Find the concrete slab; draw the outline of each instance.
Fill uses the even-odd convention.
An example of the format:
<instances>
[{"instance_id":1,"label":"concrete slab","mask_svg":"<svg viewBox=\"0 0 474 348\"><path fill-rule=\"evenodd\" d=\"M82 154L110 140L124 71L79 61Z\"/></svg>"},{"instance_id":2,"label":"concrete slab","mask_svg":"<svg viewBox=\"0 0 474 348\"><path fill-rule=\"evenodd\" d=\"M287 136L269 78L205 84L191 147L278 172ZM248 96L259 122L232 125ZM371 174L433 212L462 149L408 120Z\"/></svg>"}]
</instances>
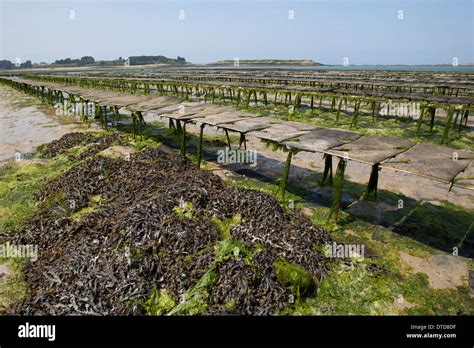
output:
<instances>
[{"instance_id":1,"label":"concrete slab","mask_svg":"<svg viewBox=\"0 0 474 348\"><path fill-rule=\"evenodd\" d=\"M225 112L213 115L209 115L199 119L198 122L213 126L230 123L245 119L252 118L260 117L259 115L248 113L232 111L230 112Z\"/></svg>"},{"instance_id":2,"label":"concrete slab","mask_svg":"<svg viewBox=\"0 0 474 348\"><path fill-rule=\"evenodd\" d=\"M458 186L474 190L474 166L473 162L471 162L466 169L459 174L454 178L454 182L455 186Z\"/></svg>"},{"instance_id":3,"label":"concrete slab","mask_svg":"<svg viewBox=\"0 0 474 348\"><path fill-rule=\"evenodd\" d=\"M163 114L161 116L173 119L184 120L192 119L193 117L192 116L201 111L205 110L206 106L206 104L198 103L195 104L197 105L185 105L183 102L178 110L171 112Z\"/></svg>"},{"instance_id":4,"label":"concrete slab","mask_svg":"<svg viewBox=\"0 0 474 348\"><path fill-rule=\"evenodd\" d=\"M221 127L231 131L237 132L245 134L252 131L261 130L272 126L273 125L277 124L273 118L266 117L262 117L264 116L256 118L246 118L232 123L228 123Z\"/></svg>"},{"instance_id":5,"label":"concrete slab","mask_svg":"<svg viewBox=\"0 0 474 348\"><path fill-rule=\"evenodd\" d=\"M361 135L361 134L354 132L337 129L321 128L319 129L313 130L301 136L284 142L283 144L293 148L313 152L319 152L357 140Z\"/></svg>"},{"instance_id":6,"label":"concrete slab","mask_svg":"<svg viewBox=\"0 0 474 348\"><path fill-rule=\"evenodd\" d=\"M140 111L145 112L159 108L175 104L179 102L179 100L175 98L167 96L157 95L149 96L147 96L151 98L143 99L137 103L127 105L127 108L133 111Z\"/></svg>"},{"instance_id":7,"label":"concrete slab","mask_svg":"<svg viewBox=\"0 0 474 348\"><path fill-rule=\"evenodd\" d=\"M224 106L220 106L209 104L203 104L190 107L178 108L179 109L172 112L168 112L161 115L165 117L177 120L186 120L190 121L191 120L200 119L210 115L214 115L232 110L231 108Z\"/></svg>"},{"instance_id":8,"label":"concrete slab","mask_svg":"<svg viewBox=\"0 0 474 348\"><path fill-rule=\"evenodd\" d=\"M382 163L382 167L429 178L441 181L446 183L450 182L467 167L474 158L474 153L470 151L456 149L438 145L426 144L416 144L413 148L393 158Z\"/></svg>"},{"instance_id":9,"label":"concrete slab","mask_svg":"<svg viewBox=\"0 0 474 348\"><path fill-rule=\"evenodd\" d=\"M259 131L253 131L249 133L251 135L261 139L266 140L277 142L282 142L286 140L300 136L309 132L317 127L299 123L297 122L292 122L288 121L278 120L278 123L266 128Z\"/></svg>"},{"instance_id":10,"label":"concrete slab","mask_svg":"<svg viewBox=\"0 0 474 348\"><path fill-rule=\"evenodd\" d=\"M340 157L345 157L350 160L354 160L371 165L375 164L408 150L416 144L412 142L398 138L386 137L370 137L364 136L355 141L338 146L323 152Z\"/></svg>"},{"instance_id":11,"label":"concrete slab","mask_svg":"<svg viewBox=\"0 0 474 348\"><path fill-rule=\"evenodd\" d=\"M150 99L150 97L149 96L127 95L119 95L115 94L117 95L112 95L111 97L104 99L97 103L100 105L126 107L129 105L136 104L144 101Z\"/></svg>"}]
</instances>

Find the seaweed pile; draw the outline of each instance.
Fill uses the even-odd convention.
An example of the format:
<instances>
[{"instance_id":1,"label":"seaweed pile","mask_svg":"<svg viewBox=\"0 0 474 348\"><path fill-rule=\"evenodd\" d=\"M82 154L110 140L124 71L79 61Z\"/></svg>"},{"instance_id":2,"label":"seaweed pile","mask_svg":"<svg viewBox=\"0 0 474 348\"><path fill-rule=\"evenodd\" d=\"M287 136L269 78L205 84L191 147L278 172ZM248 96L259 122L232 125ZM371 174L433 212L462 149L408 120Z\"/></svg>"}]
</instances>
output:
<instances>
[{"instance_id":1,"label":"seaweed pile","mask_svg":"<svg viewBox=\"0 0 474 348\"><path fill-rule=\"evenodd\" d=\"M192 163L174 153L150 146L126 159L103 157L97 153L90 155L72 168L48 183L35 195L41 207L20 230L10 232L8 239L14 244L38 244L39 254L37 261L26 263L22 270L29 289L26 297L9 309L10 314L33 315L118 315L171 314L181 315L200 314L266 315L275 313L314 291L318 282L328 273L330 260L322 255L320 246L330 241L329 235L298 213L285 211L274 198L261 192L232 187L211 173L197 170ZM48 146L42 153L50 157L91 140L82 136L70 134Z\"/></svg>"},{"instance_id":2,"label":"seaweed pile","mask_svg":"<svg viewBox=\"0 0 474 348\"><path fill-rule=\"evenodd\" d=\"M86 150L82 152L77 156L75 156L77 160L82 160L89 156L99 152L109 147L113 144L123 145L126 141L124 136L115 132L104 135L100 134L95 134L91 132L84 133L80 132L75 132L73 133L68 133L59 139L46 144L41 145L36 149L39 155L44 158L52 158L58 155L66 152L70 149L77 146L87 146Z\"/></svg>"}]
</instances>

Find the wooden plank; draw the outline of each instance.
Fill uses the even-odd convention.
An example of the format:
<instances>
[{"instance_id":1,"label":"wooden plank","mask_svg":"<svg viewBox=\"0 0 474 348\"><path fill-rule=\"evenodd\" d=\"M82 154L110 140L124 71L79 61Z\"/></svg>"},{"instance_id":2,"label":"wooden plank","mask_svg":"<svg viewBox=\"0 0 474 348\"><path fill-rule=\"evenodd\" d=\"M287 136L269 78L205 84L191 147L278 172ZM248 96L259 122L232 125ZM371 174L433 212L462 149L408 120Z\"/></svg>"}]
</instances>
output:
<instances>
[{"instance_id":1,"label":"wooden plank","mask_svg":"<svg viewBox=\"0 0 474 348\"><path fill-rule=\"evenodd\" d=\"M185 120L192 119L192 116L196 114L201 111L205 110L207 105L203 103L182 103L182 108L181 108L176 111L171 112L163 114L161 116L173 119L181 120Z\"/></svg>"},{"instance_id":2,"label":"wooden plank","mask_svg":"<svg viewBox=\"0 0 474 348\"><path fill-rule=\"evenodd\" d=\"M268 117L262 117L264 116L256 118L245 118L245 119L230 123L227 123L221 127L228 130L245 134L252 131L261 130L270 127L275 124L275 119Z\"/></svg>"},{"instance_id":3,"label":"wooden plank","mask_svg":"<svg viewBox=\"0 0 474 348\"><path fill-rule=\"evenodd\" d=\"M416 144L412 142L398 138L388 137L368 137L364 136L355 141L339 146L338 146L323 152L333 155L351 160L353 160L372 165L379 163L382 161L408 150L410 148Z\"/></svg>"},{"instance_id":4,"label":"wooden plank","mask_svg":"<svg viewBox=\"0 0 474 348\"><path fill-rule=\"evenodd\" d=\"M110 106L113 105L113 106L126 107L129 105L137 104L151 98L149 96L129 95L125 95L115 94L106 99L102 99L97 103L100 105Z\"/></svg>"},{"instance_id":5,"label":"wooden plank","mask_svg":"<svg viewBox=\"0 0 474 348\"><path fill-rule=\"evenodd\" d=\"M474 153L470 151L451 148L438 145L426 144L418 144L409 150L393 158L382 163L381 167L412 174L440 181L446 183L450 182L469 165L474 158Z\"/></svg>"},{"instance_id":6,"label":"wooden plank","mask_svg":"<svg viewBox=\"0 0 474 348\"><path fill-rule=\"evenodd\" d=\"M260 117L259 115L255 114L240 112L232 111L230 112L225 112L217 114L209 115L199 119L198 122L213 126L215 126L223 124L230 123L246 119Z\"/></svg>"},{"instance_id":7,"label":"wooden plank","mask_svg":"<svg viewBox=\"0 0 474 348\"><path fill-rule=\"evenodd\" d=\"M260 139L272 141L277 142L282 142L286 140L300 136L307 133L311 130L316 129L317 127L295 122L279 120L274 120L277 121L274 125L259 131L253 131L248 134L256 137Z\"/></svg>"},{"instance_id":8,"label":"wooden plank","mask_svg":"<svg viewBox=\"0 0 474 348\"><path fill-rule=\"evenodd\" d=\"M83 97L83 98L94 102L97 103L108 100L113 97L115 96L110 92L105 92L99 93L87 92L87 91L79 94Z\"/></svg>"},{"instance_id":9,"label":"wooden plank","mask_svg":"<svg viewBox=\"0 0 474 348\"><path fill-rule=\"evenodd\" d=\"M215 115L225 112L234 111L235 109L231 107L227 106L219 106L210 104L208 105L207 105L205 109L199 111L188 118L187 119L191 121L198 122L203 118L208 116ZM184 118L179 118L182 119Z\"/></svg>"},{"instance_id":10,"label":"wooden plank","mask_svg":"<svg viewBox=\"0 0 474 348\"><path fill-rule=\"evenodd\" d=\"M180 104L178 103L173 103L173 104L162 107L155 108L149 111L155 114L161 115L172 112L180 110Z\"/></svg>"},{"instance_id":11,"label":"wooden plank","mask_svg":"<svg viewBox=\"0 0 474 348\"><path fill-rule=\"evenodd\" d=\"M285 141L283 144L293 148L313 152L319 152L357 140L361 135L361 134L354 132L337 129L319 128L296 138Z\"/></svg>"},{"instance_id":12,"label":"wooden plank","mask_svg":"<svg viewBox=\"0 0 474 348\"><path fill-rule=\"evenodd\" d=\"M133 111L140 111L144 112L151 111L161 108L177 104L180 101L176 98L165 96L155 95L150 98L144 99L137 103L127 105L127 108Z\"/></svg>"},{"instance_id":13,"label":"wooden plank","mask_svg":"<svg viewBox=\"0 0 474 348\"><path fill-rule=\"evenodd\" d=\"M458 186L474 190L474 162L471 162L466 169L456 176L453 181L454 181L455 186Z\"/></svg>"},{"instance_id":14,"label":"wooden plank","mask_svg":"<svg viewBox=\"0 0 474 348\"><path fill-rule=\"evenodd\" d=\"M203 106L194 106L187 108L175 110L172 112L165 113L161 116L177 120L186 120L190 121L200 119L205 117L209 115L213 115L233 110L232 108L224 106L218 106L211 104L200 104Z\"/></svg>"},{"instance_id":15,"label":"wooden plank","mask_svg":"<svg viewBox=\"0 0 474 348\"><path fill-rule=\"evenodd\" d=\"M127 108L134 111L148 111L166 106L173 104L179 103L179 100L176 98L155 94L151 94L153 95L148 95L143 99L137 103L127 105Z\"/></svg>"}]
</instances>

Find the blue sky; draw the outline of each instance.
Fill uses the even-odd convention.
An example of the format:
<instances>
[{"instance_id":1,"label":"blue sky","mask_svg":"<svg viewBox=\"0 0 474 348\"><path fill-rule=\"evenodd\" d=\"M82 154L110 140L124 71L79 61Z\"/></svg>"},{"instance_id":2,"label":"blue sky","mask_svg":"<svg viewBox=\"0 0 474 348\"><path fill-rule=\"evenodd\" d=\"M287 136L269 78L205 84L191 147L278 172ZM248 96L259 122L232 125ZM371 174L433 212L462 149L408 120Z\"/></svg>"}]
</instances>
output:
<instances>
[{"instance_id":1,"label":"blue sky","mask_svg":"<svg viewBox=\"0 0 474 348\"><path fill-rule=\"evenodd\" d=\"M350 64L428 64L451 63L455 56L460 63L474 62L474 0L342 0L272 1L268 0L204 1L179 0L175 1L105 1L99 0L67 1L26 1L0 0L0 28L1 32L0 59L14 59L51 62L55 59L91 55L97 59L111 59L136 55L163 55L171 57L182 56L193 63L203 63L223 59L262 59L266 58L285 59L309 59L328 64L342 64L344 58L348 58ZM289 18L289 11L294 11L294 19Z\"/></svg>"}]
</instances>

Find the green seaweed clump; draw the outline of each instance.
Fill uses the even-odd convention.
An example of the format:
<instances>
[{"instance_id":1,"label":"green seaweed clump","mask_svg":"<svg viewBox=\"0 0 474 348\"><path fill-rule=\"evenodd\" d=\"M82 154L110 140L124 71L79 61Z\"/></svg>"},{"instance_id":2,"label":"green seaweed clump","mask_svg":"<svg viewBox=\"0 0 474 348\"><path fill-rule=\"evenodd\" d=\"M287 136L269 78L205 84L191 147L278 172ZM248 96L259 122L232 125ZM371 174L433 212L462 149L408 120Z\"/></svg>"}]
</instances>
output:
<instances>
[{"instance_id":1,"label":"green seaweed clump","mask_svg":"<svg viewBox=\"0 0 474 348\"><path fill-rule=\"evenodd\" d=\"M315 282L310 272L304 269L299 266L292 264L284 260L278 260L273 263L275 270L278 282L284 286L290 288L291 291L297 298L298 303L301 295L307 294L315 290L316 286Z\"/></svg>"},{"instance_id":2,"label":"green seaweed clump","mask_svg":"<svg viewBox=\"0 0 474 348\"><path fill-rule=\"evenodd\" d=\"M173 210L179 219L193 219L194 209L192 202L188 202L180 201L179 205L173 208Z\"/></svg>"},{"instance_id":3,"label":"green seaweed clump","mask_svg":"<svg viewBox=\"0 0 474 348\"><path fill-rule=\"evenodd\" d=\"M154 288L151 293L150 298L142 305L146 309L147 315L156 316L160 316L164 314L174 307L175 303L173 299L166 289L158 290Z\"/></svg>"},{"instance_id":4,"label":"green seaweed clump","mask_svg":"<svg viewBox=\"0 0 474 348\"><path fill-rule=\"evenodd\" d=\"M207 302L209 297L209 289L217 282L218 278L218 274L214 266L205 273L194 287L186 292L183 296L182 301L169 312L168 315L198 315L204 312L208 306Z\"/></svg>"},{"instance_id":5,"label":"green seaweed clump","mask_svg":"<svg viewBox=\"0 0 474 348\"><path fill-rule=\"evenodd\" d=\"M214 225L219 232L222 239L230 239L231 235L230 230L235 226L241 223L242 222L242 218L241 214L237 214L232 217L232 218L225 220L220 220L217 216L213 216L211 220Z\"/></svg>"}]
</instances>

